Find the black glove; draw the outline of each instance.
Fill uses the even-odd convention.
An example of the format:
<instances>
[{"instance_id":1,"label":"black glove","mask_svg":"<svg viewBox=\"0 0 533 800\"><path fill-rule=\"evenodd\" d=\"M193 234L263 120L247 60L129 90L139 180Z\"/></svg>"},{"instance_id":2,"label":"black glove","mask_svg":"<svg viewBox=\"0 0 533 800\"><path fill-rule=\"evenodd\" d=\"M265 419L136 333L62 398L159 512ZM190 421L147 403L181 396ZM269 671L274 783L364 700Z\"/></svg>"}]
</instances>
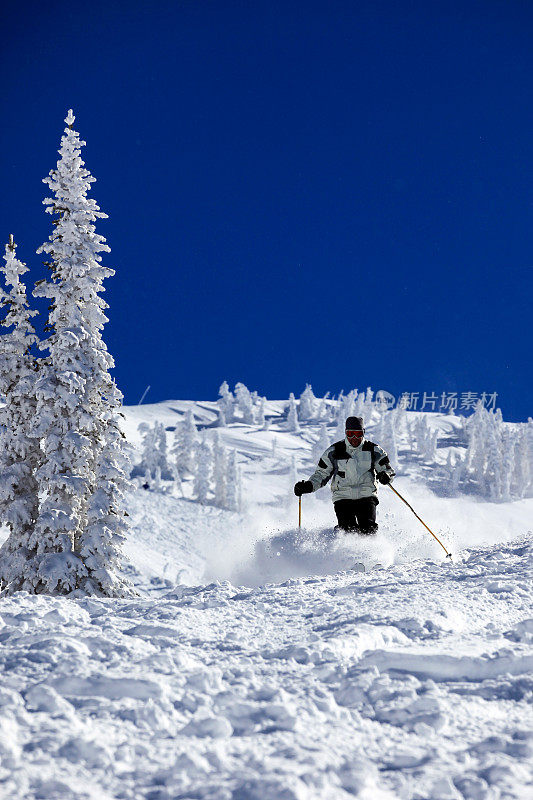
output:
<instances>
[{"instance_id":1,"label":"black glove","mask_svg":"<svg viewBox=\"0 0 533 800\"><path fill-rule=\"evenodd\" d=\"M378 479L381 484L386 485L390 484L392 480L390 476L385 472L379 472L377 476Z\"/></svg>"},{"instance_id":2,"label":"black glove","mask_svg":"<svg viewBox=\"0 0 533 800\"><path fill-rule=\"evenodd\" d=\"M294 488L294 492L296 496L300 496L304 494L313 492L313 484L309 481L300 481L295 484Z\"/></svg>"}]
</instances>

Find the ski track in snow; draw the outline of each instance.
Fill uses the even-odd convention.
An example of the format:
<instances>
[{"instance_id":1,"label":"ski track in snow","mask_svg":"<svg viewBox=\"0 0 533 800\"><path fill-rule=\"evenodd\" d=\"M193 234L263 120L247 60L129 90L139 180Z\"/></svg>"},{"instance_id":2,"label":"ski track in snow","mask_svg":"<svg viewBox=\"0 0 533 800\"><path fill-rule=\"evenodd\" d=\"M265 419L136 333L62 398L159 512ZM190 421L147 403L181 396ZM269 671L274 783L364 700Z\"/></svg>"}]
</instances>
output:
<instances>
[{"instance_id":1,"label":"ski track in snow","mask_svg":"<svg viewBox=\"0 0 533 800\"><path fill-rule=\"evenodd\" d=\"M251 488L248 512L243 517L162 494L139 490L130 494L131 534L126 548L139 597L128 600L68 599L20 594L0 600L0 797L34 800L139 800L343 800L508 800L533 798L533 625L532 600L533 535L523 529L525 501L504 507L458 498L455 506L465 513L448 537L455 561L442 560L437 544L381 491L380 534L370 541L330 534L331 505L315 497L307 506L309 528L299 532L287 524L295 506L261 507ZM437 499L404 480L411 497L451 525L453 500ZM495 534L485 520L502 531L503 543L494 544ZM262 465L251 461L252 488ZM359 574L349 569L358 560L369 571ZM522 519L520 536L511 520Z\"/></svg>"}]
</instances>

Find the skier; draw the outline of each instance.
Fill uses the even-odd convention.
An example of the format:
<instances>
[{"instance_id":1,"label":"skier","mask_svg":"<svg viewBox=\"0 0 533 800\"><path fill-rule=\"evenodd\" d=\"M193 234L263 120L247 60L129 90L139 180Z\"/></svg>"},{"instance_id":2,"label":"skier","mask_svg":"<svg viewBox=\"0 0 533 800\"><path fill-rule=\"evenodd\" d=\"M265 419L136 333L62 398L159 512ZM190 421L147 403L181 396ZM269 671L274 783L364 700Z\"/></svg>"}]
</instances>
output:
<instances>
[{"instance_id":1,"label":"skier","mask_svg":"<svg viewBox=\"0 0 533 800\"><path fill-rule=\"evenodd\" d=\"M376 522L376 507L378 503L376 478L384 485L391 483L395 473L384 450L376 444L364 438L364 429L362 417L349 416L345 424L346 435L344 440L332 444L322 455L315 471L308 481L298 481L293 488L296 496L316 491L323 486L332 478L331 489L335 512L338 520L337 530L367 534L375 534L379 528Z\"/></svg>"}]
</instances>

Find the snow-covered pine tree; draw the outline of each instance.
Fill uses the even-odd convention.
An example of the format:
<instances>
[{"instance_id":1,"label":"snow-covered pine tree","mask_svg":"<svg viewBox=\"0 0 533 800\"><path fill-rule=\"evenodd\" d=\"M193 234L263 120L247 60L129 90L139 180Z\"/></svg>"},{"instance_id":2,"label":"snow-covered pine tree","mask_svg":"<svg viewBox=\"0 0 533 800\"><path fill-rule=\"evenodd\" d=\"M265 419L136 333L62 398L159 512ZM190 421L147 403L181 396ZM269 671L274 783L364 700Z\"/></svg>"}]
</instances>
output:
<instances>
[{"instance_id":1,"label":"snow-covered pine tree","mask_svg":"<svg viewBox=\"0 0 533 800\"><path fill-rule=\"evenodd\" d=\"M220 508L225 508L227 500L227 453L225 448L220 441L220 436L217 431L214 436L213 447L213 458L214 464L213 468L214 488L214 492L215 496L214 501L216 506Z\"/></svg>"},{"instance_id":2,"label":"snow-covered pine tree","mask_svg":"<svg viewBox=\"0 0 533 800\"><path fill-rule=\"evenodd\" d=\"M209 444L204 436L196 448L196 468L194 482L194 494L197 501L202 504L206 504L211 487L211 479L213 467L213 455Z\"/></svg>"},{"instance_id":3,"label":"snow-covered pine tree","mask_svg":"<svg viewBox=\"0 0 533 800\"><path fill-rule=\"evenodd\" d=\"M167 448L167 439L165 426L161 423L156 421L151 425L145 422L139 424L138 429L142 436L141 443L142 452L141 461L135 469L136 473L142 472L143 473L149 472L152 478L154 478L156 469L160 470L161 477L165 480L172 480L172 469L168 461Z\"/></svg>"},{"instance_id":4,"label":"snow-covered pine tree","mask_svg":"<svg viewBox=\"0 0 533 800\"><path fill-rule=\"evenodd\" d=\"M402 405L397 405L396 408L390 410L393 416L393 427L396 439L398 440L402 437L402 433L406 428L407 416L407 412Z\"/></svg>"},{"instance_id":5,"label":"snow-covered pine tree","mask_svg":"<svg viewBox=\"0 0 533 800\"><path fill-rule=\"evenodd\" d=\"M431 433L426 416L422 416L415 420L415 426L417 447L417 451L420 456L427 461L432 462L436 461L436 454L438 433L437 429Z\"/></svg>"},{"instance_id":6,"label":"snow-covered pine tree","mask_svg":"<svg viewBox=\"0 0 533 800\"><path fill-rule=\"evenodd\" d=\"M511 481L511 492L514 497L521 498L526 497L531 478L531 469L532 465L529 463L528 454L527 425L521 424L518 434L515 439L514 444L514 466Z\"/></svg>"},{"instance_id":7,"label":"snow-covered pine tree","mask_svg":"<svg viewBox=\"0 0 533 800\"><path fill-rule=\"evenodd\" d=\"M138 430L141 435L141 462L136 469L146 475L150 474L150 480L154 477L156 468L159 464L159 456L157 446L157 430L155 426L143 421L138 427Z\"/></svg>"},{"instance_id":8,"label":"snow-covered pine tree","mask_svg":"<svg viewBox=\"0 0 533 800\"><path fill-rule=\"evenodd\" d=\"M243 422L248 425L253 425L254 423L253 400L250 392L244 384L239 382L235 386L235 395L239 410L241 411Z\"/></svg>"},{"instance_id":9,"label":"snow-covered pine tree","mask_svg":"<svg viewBox=\"0 0 533 800\"><path fill-rule=\"evenodd\" d=\"M289 401L287 415L287 431L295 433L300 433L300 427L298 421L297 408L294 393L290 392Z\"/></svg>"},{"instance_id":10,"label":"snow-covered pine tree","mask_svg":"<svg viewBox=\"0 0 533 800\"><path fill-rule=\"evenodd\" d=\"M166 480L170 478L171 470L168 461L167 439L166 430L164 424L160 422L155 422L156 436L156 444L159 461L158 465L161 470L162 478Z\"/></svg>"},{"instance_id":11,"label":"snow-covered pine tree","mask_svg":"<svg viewBox=\"0 0 533 800\"><path fill-rule=\"evenodd\" d=\"M312 390L311 385L307 384L302 394L301 392L298 410L298 417L300 421L304 421L312 419L314 415L316 399Z\"/></svg>"},{"instance_id":12,"label":"snow-covered pine tree","mask_svg":"<svg viewBox=\"0 0 533 800\"><path fill-rule=\"evenodd\" d=\"M269 426L266 420L265 416L266 398L262 396L259 400L259 408L257 414L257 418L256 422L259 427L264 430L267 430Z\"/></svg>"},{"instance_id":13,"label":"snow-covered pine tree","mask_svg":"<svg viewBox=\"0 0 533 800\"><path fill-rule=\"evenodd\" d=\"M219 398L218 403L219 407L223 413L224 421L228 424L233 421L235 399L229 388L227 381L224 381L219 389Z\"/></svg>"},{"instance_id":14,"label":"snow-covered pine tree","mask_svg":"<svg viewBox=\"0 0 533 800\"><path fill-rule=\"evenodd\" d=\"M426 440L425 459L431 463L435 462L437 457L438 430L434 430L432 433L428 428L428 434Z\"/></svg>"},{"instance_id":15,"label":"snow-covered pine tree","mask_svg":"<svg viewBox=\"0 0 533 800\"><path fill-rule=\"evenodd\" d=\"M453 495L457 494L458 490L463 478L465 471L464 459L459 455L457 454L455 462L453 466L453 471L451 475L450 488L452 496Z\"/></svg>"},{"instance_id":16,"label":"snow-covered pine tree","mask_svg":"<svg viewBox=\"0 0 533 800\"><path fill-rule=\"evenodd\" d=\"M16 258L16 247L11 236L6 246L2 270L8 291L0 290L1 303L8 311L1 325L7 329L0 337L0 395L5 402L0 408L0 522L6 524L10 534L0 550L0 591L12 592L32 587L25 585L24 571L31 547L29 541L38 514L39 498L35 473L41 462L40 442L30 434L36 410L35 385L38 363L28 350L37 340L30 320L37 312L28 309L26 288L19 278L28 271L26 265Z\"/></svg>"},{"instance_id":17,"label":"snow-covered pine tree","mask_svg":"<svg viewBox=\"0 0 533 800\"><path fill-rule=\"evenodd\" d=\"M173 463L177 468L182 477L186 474L194 474L195 470L195 451L198 440L198 431L194 419L193 413L190 408L186 413L183 422L176 429L174 443L171 452L171 456Z\"/></svg>"},{"instance_id":18,"label":"snow-covered pine tree","mask_svg":"<svg viewBox=\"0 0 533 800\"><path fill-rule=\"evenodd\" d=\"M453 454L451 447L448 451L446 463L442 468L441 471L447 491L448 496L452 496L456 495L459 489L459 486L463 478L465 469L463 458L458 453Z\"/></svg>"},{"instance_id":19,"label":"snow-covered pine tree","mask_svg":"<svg viewBox=\"0 0 533 800\"><path fill-rule=\"evenodd\" d=\"M504 502L511 502L511 487L512 479L515 469L515 456L514 437L512 432L508 429L503 429L501 435L502 469L502 481L501 500Z\"/></svg>"},{"instance_id":20,"label":"snow-covered pine tree","mask_svg":"<svg viewBox=\"0 0 533 800\"><path fill-rule=\"evenodd\" d=\"M358 394L357 389L352 389L349 393L345 398L344 403L344 408L345 418L347 418L354 415L355 409L355 405L356 399Z\"/></svg>"},{"instance_id":21,"label":"snow-covered pine tree","mask_svg":"<svg viewBox=\"0 0 533 800\"><path fill-rule=\"evenodd\" d=\"M364 392L358 392L354 405L354 416L364 417L365 405L365 397Z\"/></svg>"},{"instance_id":22,"label":"snow-covered pine tree","mask_svg":"<svg viewBox=\"0 0 533 800\"><path fill-rule=\"evenodd\" d=\"M501 500L504 492L504 473L503 454L501 444L501 434L499 429L499 425L493 413L489 418L490 420L487 426L486 455L485 469L483 479L483 494L493 500Z\"/></svg>"},{"instance_id":23,"label":"snow-covered pine tree","mask_svg":"<svg viewBox=\"0 0 533 800\"><path fill-rule=\"evenodd\" d=\"M475 411L467 421L467 427L468 443L465 461L465 468L472 473L475 480L480 481L483 475L485 467L485 431L487 423L488 412L480 401L477 405Z\"/></svg>"},{"instance_id":24,"label":"snow-covered pine tree","mask_svg":"<svg viewBox=\"0 0 533 800\"><path fill-rule=\"evenodd\" d=\"M100 253L109 251L104 238L95 232L95 220L107 217L87 194L94 180L81 158L82 141L73 129L74 115L69 109L56 167L45 180L54 196L44 200L47 210L54 218L54 232L38 251L48 253L52 279L38 282L33 294L51 300L48 325L52 335L40 346L50 354L36 384L37 404L33 435L42 441L43 463L36 473L42 507L30 541L35 553L27 567L34 591L57 594L92 593L103 595L121 595L130 591L114 571L121 558L121 550L126 524L122 501L126 480L124 439L118 428L118 414L122 398L108 372L115 365L100 335L107 320L104 312L108 305L100 296L104 279L113 275L115 271L102 265Z\"/></svg>"},{"instance_id":25,"label":"snow-covered pine tree","mask_svg":"<svg viewBox=\"0 0 533 800\"><path fill-rule=\"evenodd\" d=\"M329 421L329 411L328 407L327 400L329 396L329 392L327 392L318 404L316 415L316 420L319 422L325 422Z\"/></svg>"},{"instance_id":26,"label":"snow-covered pine tree","mask_svg":"<svg viewBox=\"0 0 533 800\"><path fill-rule=\"evenodd\" d=\"M122 547L128 530L125 508L125 493L131 486L128 476L131 469L129 454L124 433L120 430L119 421L123 398L122 394L107 374L108 381L103 395L100 399L99 419L101 430L101 445L95 459L95 480L88 503L87 526L82 532L80 540L80 553L89 574L81 586L86 593L108 596L127 596L135 593L130 583L119 577L119 570L123 560Z\"/></svg>"}]
</instances>

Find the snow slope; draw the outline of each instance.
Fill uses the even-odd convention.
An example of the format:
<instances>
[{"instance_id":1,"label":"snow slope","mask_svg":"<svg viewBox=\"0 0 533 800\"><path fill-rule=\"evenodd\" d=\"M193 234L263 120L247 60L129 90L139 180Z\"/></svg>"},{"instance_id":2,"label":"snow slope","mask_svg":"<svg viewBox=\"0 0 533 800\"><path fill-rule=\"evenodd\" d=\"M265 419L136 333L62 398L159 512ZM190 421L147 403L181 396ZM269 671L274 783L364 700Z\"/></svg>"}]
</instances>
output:
<instances>
[{"instance_id":1,"label":"snow slope","mask_svg":"<svg viewBox=\"0 0 533 800\"><path fill-rule=\"evenodd\" d=\"M486 503L473 496L440 497L423 480L428 467L400 448L401 473L395 484L454 553L454 562L443 560L439 546L386 487L380 490L380 534L372 540L333 536L329 489L304 499L304 531L296 530L297 504L291 490L291 457L297 456L299 477L307 477L313 467L309 448L318 428L308 423L297 436L283 431L282 403L268 403L269 431L238 424L219 430L224 443L236 448L243 471L246 507L242 516L193 502L188 482L181 497L138 489L130 494L131 533L127 546L129 573L140 594L135 600L70 600L22 594L0 600L0 798L176 800L326 800L358 797L364 800L497 800L533 797L533 652L531 499L505 504ZM172 429L191 406L200 425L213 425L215 404L176 402L126 409L125 431L133 445L138 445L138 422L159 420ZM428 414L450 446L456 446L459 419ZM366 574L349 569L362 560Z\"/></svg>"}]
</instances>

